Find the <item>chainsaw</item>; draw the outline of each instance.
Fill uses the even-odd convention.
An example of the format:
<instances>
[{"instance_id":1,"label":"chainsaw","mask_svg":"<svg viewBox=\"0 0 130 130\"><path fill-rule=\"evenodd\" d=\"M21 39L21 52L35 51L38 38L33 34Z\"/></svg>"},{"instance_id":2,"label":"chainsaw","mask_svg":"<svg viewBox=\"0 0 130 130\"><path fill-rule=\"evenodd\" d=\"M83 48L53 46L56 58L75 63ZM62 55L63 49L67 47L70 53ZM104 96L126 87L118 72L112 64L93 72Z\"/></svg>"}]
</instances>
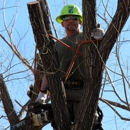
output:
<instances>
[{"instance_id":1,"label":"chainsaw","mask_svg":"<svg viewBox=\"0 0 130 130\"><path fill-rule=\"evenodd\" d=\"M29 116L25 118L22 120L21 120L17 123L13 125L12 125L10 130L25 130L25 128L29 125L38 126L42 126L42 127L48 124L48 123L52 123L55 124L53 120L54 119L53 116L51 105L52 104L43 104L36 102L29 104L28 107L28 114Z\"/></svg>"}]
</instances>

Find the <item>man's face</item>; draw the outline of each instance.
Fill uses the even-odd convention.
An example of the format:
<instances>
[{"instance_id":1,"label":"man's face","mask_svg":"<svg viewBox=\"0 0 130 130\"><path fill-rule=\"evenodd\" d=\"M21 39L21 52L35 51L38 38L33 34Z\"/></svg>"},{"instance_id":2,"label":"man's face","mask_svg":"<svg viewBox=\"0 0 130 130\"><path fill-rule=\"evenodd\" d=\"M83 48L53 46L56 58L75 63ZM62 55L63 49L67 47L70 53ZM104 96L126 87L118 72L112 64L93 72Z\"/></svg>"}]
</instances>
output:
<instances>
[{"instance_id":1,"label":"man's face","mask_svg":"<svg viewBox=\"0 0 130 130\"><path fill-rule=\"evenodd\" d=\"M81 21L79 20L79 16L69 15L65 16L63 18L62 26L68 31L75 31L79 29L80 27Z\"/></svg>"}]
</instances>

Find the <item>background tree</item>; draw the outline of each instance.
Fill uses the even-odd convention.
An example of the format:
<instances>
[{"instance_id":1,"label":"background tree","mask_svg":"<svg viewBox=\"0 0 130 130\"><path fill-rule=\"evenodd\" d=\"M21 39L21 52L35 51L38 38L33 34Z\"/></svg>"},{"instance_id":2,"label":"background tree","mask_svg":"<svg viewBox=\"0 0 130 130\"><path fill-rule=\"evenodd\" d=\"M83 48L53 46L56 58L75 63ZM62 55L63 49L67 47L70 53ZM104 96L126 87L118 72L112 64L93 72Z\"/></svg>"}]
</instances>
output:
<instances>
[{"instance_id":1,"label":"background tree","mask_svg":"<svg viewBox=\"0 0 130 130\"><path fill-rule=\"evenodd\" d=\"M104 65L105 71L103 77L102 87L101 91L100 100L108 104L121 118L125 120L130 120L122 115L124 114L119 114L117 107L129 111L129 98L128 94L129 78L129 65L124 64L125 61L121 62L120 51L123 42L126 42L126 36L122 41L123 33L124 35L124 29L121 36L119 35L123 26L125 23L129 13L129 1L125 0L126 1L119 1L117 11L114 16L110 16L107 9L111 4L111 2L103 3L105 1L98 1L97 8L97 13L100 18L102 18L103 23L100 24L105 27L103 28L108 28L105 36L102 42L98 47L97 44L92 44L86 45L83 51L85 59L90 58L90 60L86 60L86 76L89 76L86 80L85 84L93 87L95 83L98 87L94 88L99 90L93 92L92 97L88 95L89 100L92 100L94 94L95 96L94 102L89 102L88 107L90 104L94 104L96 109L97 100L101 84L101 79L100 75L102 70L102 65ZM15 1L15 6L11 6L10 5L11 9L16 9L16 15L12 17L7 24L5 19L10 17L3 17L4 23L4 27L1 31L1 39L3 44L7 43L11 48L16 55L10 53L9 51L6 58L5 52L3 56L3 50L1 54L2 59L1 63L2 72L1 72L4 76L4 80L6 84L13 83L10 87L14 90L15 88L11 86L14 84L18 91L23 92L23 95L26 95L27 88L23 89L24 86L28 86L33 82L33 78L32 74L33 70L32 64L34 55L28 58L28 60L24 59L27 57L23 55L21 47L24 45L19 43L23 43L23 39L25 39L28 31L23 35L15 28L16 23L16 19L18 8L19 1ZM91 29L96 26L95 9L96 1L84 3L86 1L83 1L84 19L86 21L84 27L86 26L87 30L84 28L84 33L88 34L88 37ZM114 57L110 55L112 57L109 61L107 66L103 63L105 63L110 52L115 42L116 42L116 45L112 52L114 52ZM90 126L92 121L90 118L92 115L89 117L87 113L90 109L94 111L94 108L86 107L86 109L82 109L87 112L83 117L90 121L89 124ZM112 99L113 102L109 101L109 97L106 98L107 100L104 99L108 93L108 95L112 94L117 96L116 100ZM96 77L93 77L93 74L87 75L89 71L97 68L100 66L98 71L94 70L94 72L98 72ZM20 111L21 108L18 108L18 104L14 102L13 103L15 107L16 113ZM3 16L6 11L10 9L9 6L7 6L0 9L3 11ZM17 87L19 83L23 84L26 81L27 84L20 88L21 87ZM75 124L79 124L78 119L81 119L80 115L78 115ZM19 40L14 41L13 36L19 36ZM110 64L111 59L117 61L112 64ZM103 15L99 10L104 6L104 12L102 8ZM33 95L32 102L36 97L36 95ZM20 62L16 57L17 53L20 60ZM129 27L127 24L127 33L125 33L127 35ZM92 50L94 50L93 55L90 55ZM22 60L21 67L18 67L18 66ZM27 66L27 68L23 67L23 63ZM84 103L88 103L84 97ZM26 101L22 98L23 102L24 105ZM5 1L3 1L3 5L6 5ZM30 47L26 44L26 49ZM127 63L129 63L129 58L127 58ZM13 99L17 99L10 94ZM5 118L2 114L1 119ZM85 5L90 8L84 8ZM87 12L90 14L88 15L84 14ZM20 83L14 82L14 79ZM88 88L86 86L85 90L86 92ZM112 107L114 104L117 108ZM115 122L118 120L113 118ZM83 120L82 124L86 124ZM94 22L89 23L90 20ZM4 34L7 32L8 36ZM97 78L95 79L93 83L93 78ZM92 82L87 82L87 80L91 81ZM96 67L94 67L93 67L95 63ZM113 78L110 78L112 74ZM96 82L97 79L100 82ZM119 86L118 88L118 84L122 84ZM18 99L19 94L16 98ZM116 38L119 36L118 40ZM119 18L119 20L115 19ZM101 51L103 48L103 52ZM119 66L117 69L117 65ZM22 54L21 57L20 53ZM91 49L91 51L88 50ZM117 31L112 31L115 30ZM24 49L23 50L25 53ZM121 91L116 91L119 90Z\"/></svg>"}]
</instances>

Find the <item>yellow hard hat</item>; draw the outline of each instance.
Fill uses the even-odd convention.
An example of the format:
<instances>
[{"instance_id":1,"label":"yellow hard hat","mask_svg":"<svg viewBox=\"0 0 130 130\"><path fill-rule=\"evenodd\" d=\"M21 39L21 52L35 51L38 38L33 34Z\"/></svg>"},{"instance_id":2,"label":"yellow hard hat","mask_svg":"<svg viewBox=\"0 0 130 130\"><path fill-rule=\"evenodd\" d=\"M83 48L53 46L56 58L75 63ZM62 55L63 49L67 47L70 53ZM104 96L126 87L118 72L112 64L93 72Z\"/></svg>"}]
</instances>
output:
<instances>
[{"instance_id":1,"label":"yellow hard hat","mask_svg":"<svg viewBox=\"0 0 130 130\"><path fill-rule=\"evenodd\" d=\"M83 19L81 11L78 6L71 4L69 5L64 6L62 10L61 11L60 15L56 18L56 20L58 23L62 23L63 22L62 17L66 15L74 15L79 16L81 21L83 21Z\"/></svg>"}]
</instances>

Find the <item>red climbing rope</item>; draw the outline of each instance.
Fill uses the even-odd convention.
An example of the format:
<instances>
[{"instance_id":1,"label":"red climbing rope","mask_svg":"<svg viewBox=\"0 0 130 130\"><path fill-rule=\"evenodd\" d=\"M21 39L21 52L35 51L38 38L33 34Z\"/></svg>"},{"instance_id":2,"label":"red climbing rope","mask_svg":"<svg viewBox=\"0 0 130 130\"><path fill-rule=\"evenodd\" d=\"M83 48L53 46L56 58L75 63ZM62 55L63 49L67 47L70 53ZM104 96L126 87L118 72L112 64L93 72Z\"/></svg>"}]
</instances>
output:
<instances>
[{"instance_id":1,"label":"red climbing rope","mask_svg":"<svg viewBox=\"0 0 130 130\"><path fill-rule=\"evenodd\" d=\"M64 81L65 82L67 80L70 73L73 67L78 54L82 54L83 53L79 51L81 46L85 44L93 42L97 42L97 40L88 40L81 42L78 46L76 50L71 47L65 43L51 35L50 33L49 35L50 37L56 40L63 45L69 49L75 52L75 54L68 69L65 76Z\"/></svg>"},{"instance_id":2,"label":"red climbing rope","mask_svg":"<svg viewBox=\"0 0 130 130\"><path fill-rule=\"evenodd\" d=\"M76 50L68 45L57 38L56 39L53 35L49 34L48 33L49 36L57 41L72 51L76 53L75 54L67 71L64 79L64 82L67 80L70 73L74 65L75 61L77 57L77 55L80 55L78 54L82 55L82 52L79 51L81 46L85 44L93 42L97 42L97 40L88 40L81 42L78 46ZM37 82L36 75L36 53L37 47L35 51L34 67L34 73L35 83L38 90L45 93L45 90L41 90Z\"/></svg>"}]
</instances>

